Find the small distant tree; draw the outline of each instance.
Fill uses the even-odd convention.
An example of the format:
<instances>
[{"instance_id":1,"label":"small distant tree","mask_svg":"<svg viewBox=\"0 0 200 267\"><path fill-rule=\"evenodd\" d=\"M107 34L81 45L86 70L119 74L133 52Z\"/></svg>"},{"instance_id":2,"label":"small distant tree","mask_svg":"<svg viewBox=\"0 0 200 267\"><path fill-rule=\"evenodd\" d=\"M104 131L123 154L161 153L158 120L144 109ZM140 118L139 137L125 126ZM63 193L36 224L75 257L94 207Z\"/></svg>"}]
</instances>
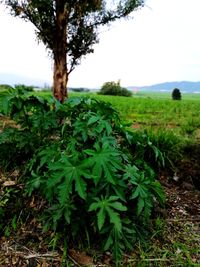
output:
<instances>
[{"instance_id":1,"label":"small distant tree","mask_svg":"<svg viewBox=\"0 0 200 267\"><path fill-rule=\"evenodd\" d=\"M129 97L133 94L127 89L122 87L121 88L120 81L115 82L113 81L109 82L107 82L102 85L104 86L102 86L100 91L99 94L108 95L112 95L125 96Z\"/></svg>"},{"instance_id":2,"label":"small distant tree","mask_svg":"<svg viewBox=\"0 0 200 267\"><path fill-rule=\"evenodd\" d=\"M182 98L180 90L177 88L175 88L172 92L172 99L175 100L181 100L181 96Z\"/></svg>"}]
</instances>

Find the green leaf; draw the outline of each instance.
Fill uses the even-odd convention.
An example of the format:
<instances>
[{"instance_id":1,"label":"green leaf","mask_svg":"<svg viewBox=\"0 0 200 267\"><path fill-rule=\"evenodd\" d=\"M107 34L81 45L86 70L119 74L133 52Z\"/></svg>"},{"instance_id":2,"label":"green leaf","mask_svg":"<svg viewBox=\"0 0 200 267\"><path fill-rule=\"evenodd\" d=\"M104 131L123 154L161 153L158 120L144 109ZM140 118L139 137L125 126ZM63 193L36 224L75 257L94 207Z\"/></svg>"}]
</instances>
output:
<instances>
[{"instance_id":1,"label":"green leaf","mask_svg":"<svg viewBox=\"0 0 200 267\"><path fill-rule=\"evenodd\" d=\"M72 179L68 180L70 179L65 178L64 182L62 183L57 187L58 191L58 199L61 205L64 205L65 204L67 199L69 199L70 195L72 192Z\"/></svg>"},{"instance_id":2,"label":"green leaf","mask_svg":"<svg viewBox=\"0 0 200 267\"><path fill-rule=\"evenodd\" d=\"M88 123L88 126L95 123L96 122L100 119L100 117L95 115L91 116L93 117L89 117L91 118L89 119L87 125Z\"/></svg>"},{"instance_id":3,"label":"green leaf","mask_svg":"<svg viewBox=\"0 0 200 267\"><path fill-rule=\"evenodd\" d=\"M86 195L87 184L78 174L77 172L77 175L75 179L75 188L81 198L86 199L87 193Z\"/></svg>"},{"instance_id":4,"label":"green leaf","mask_svg":"<svg viewBox=\"0 0 200 267\"><path fill-rule=\"evenodd\" d=\"M74 181L75 185L75 189L81 198L85 199L87 194L86 192L87 186L86 181L85 183L84 178L90 178L90 174L87 170L85 165L84 165L78 161L74 162L73 161L69 159L67 155L63 154L62 156L61 154L61 161L59 162L53 162L49 164L49 170L51 175L50 175L48 183L48 187L52 187L59 183L61 183L60 187L59 188L60 191L59 196L60 202L63 203L64 202L64 198L69 198L69 195L72 191L72 184Z\"/></svg>"},{"instance_id":5,"label":"green leaf","mask_svg":"<svg viewBox=\"0 0 200 267\"><path fill-rule=\"evenodd\" d=\"M120 198L117 196L111 196L108 198L109 202L112 202L118 200Z\"/></svg>"},{"instance_id":6,"label":"green leaf","mask_svg":"<svg viewBox=\"0 0 200 267\"><path fill-rule=\"evenodd\" d=\"M113 240L112 233L111 231L104 246L104 249L105 251L109 249L113 243L114 241Z\"/></svg>"},{"instance_id":7,"label":"green leaf","mask_svg":"<svg viewBox=\"0 0 200 267\"><path fill-rule=\"evenodd\" d=\"M113 202L112 204L112 208L113 208L120 211L127 211L127 207L123 205L119 202Z\"/></svg>"},{"instance_id":8,"label":"green leaf","mask_svg":"<svg viewBox=\"0 0 200 267\"><path fill-rule=\"evenodd\" d=\"M137 215L140 215L142 211L144 208L145 203L144 199L140 198L138 199L137 208Z\"/></svg>"},{"instance_id":9,"label":"green leaf","mask_svg":"<svg viewBox=\"0 0 200 267\"><path fill-rule=\"evenodd\" d=\"M105 208L107 212L111 223L113 223L117 230L120 232L122 228L121 220L119 214L113 210L113 209L108 206L105 207Z\"/></svg>"},{"instance_id":10,"label":"green leaf","mask_svg":"<svg viewBox=\"0 0 200 267\"><path fill-rule=\"evenodd\" d=\"M136 187L135 192L134 190L131 196L131 199L137 198L139 195L139 189L140 188Z\"/></svg>"},{"instance_id":11,"label":"green leaf","mask_svg":"<svg viewBox=\"0 0 200 267\"><path fill-rule=\"evenodd\" d=\"M84 150L85 153L90 156L92 156L87 159L86 158L85 164L91 166L92 168L92 172L96 178L97 177L99 178L96 180L96 184L98 183L104 172L105 178L109 183L116 184L115 178L117 170L122 170L122 165L120 155L117 149L112 148L104 145L101 149L99 145L96 145L96 150L92 150L90 149Z\"/></svg>"},{"instance_id":12,"label":"green leaf","mask_svg":"<svg viewBox=\"0 0 200 267\"><path fill-rule=\"evenodd\" d=\"M148 191L146 187L142 185L138 185L135 190L131 196L132 200L133 199L137 197L146 198L148 195Z\"/></svg>"},{"instance_id":13,"label":"green leaf","mask_svg":"<svg viewBox=\"0 0 200 267\"><path fill-rule=\"evenodd\" d=\"M97 215L97 219L99 219L97 221L98 225L98 229L101 230L103 226L105 221L106 213L104 209L105 208L101 208Z\"/></svg>"}]
</instances>

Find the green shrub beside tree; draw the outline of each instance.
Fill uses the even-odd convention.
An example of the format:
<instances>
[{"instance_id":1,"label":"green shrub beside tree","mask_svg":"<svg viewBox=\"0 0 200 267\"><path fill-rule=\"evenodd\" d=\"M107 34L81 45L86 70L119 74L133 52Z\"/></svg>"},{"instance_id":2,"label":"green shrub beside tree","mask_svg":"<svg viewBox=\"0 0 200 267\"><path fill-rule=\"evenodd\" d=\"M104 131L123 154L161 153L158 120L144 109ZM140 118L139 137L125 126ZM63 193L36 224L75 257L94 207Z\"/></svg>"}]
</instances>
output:
<instances>
[{"instance_id":1,"label":"green shrub beside tree","mask_svg":"<svg viewBox=\"0 0 200 267\"><path fill-rule=\"evenodd\" d=\"M112 82L107 82L102 85L104 86L102 86L100 91L99 94L105 95L109 95L124 96L128 97L132 96L132 94L128 89L121 87L119 80L118 82L110 81Z\"/></svg>"}]
</instances>

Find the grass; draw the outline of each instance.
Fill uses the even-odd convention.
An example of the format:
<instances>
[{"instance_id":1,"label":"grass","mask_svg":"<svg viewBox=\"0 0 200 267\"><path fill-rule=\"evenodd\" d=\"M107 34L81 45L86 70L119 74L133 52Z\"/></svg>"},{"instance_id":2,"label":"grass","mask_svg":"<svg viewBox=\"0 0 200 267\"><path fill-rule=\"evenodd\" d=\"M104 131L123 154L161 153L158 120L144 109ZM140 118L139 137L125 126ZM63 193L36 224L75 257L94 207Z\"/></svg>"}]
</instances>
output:
<instances>
[{"instance_id":1,"label":"grass","mask_svg":"<svg viewBox=\"0 0 200 267\"><path fill-rule=\"evenodd\" d=\"M105 96L89 93L81 95L90 96L109 102L119 111L121 116L123 120L127 121L131 124L133 128L149 129L153 129L155 130L159 128L164 129L168 129L179 135L183 138L188 138L191 140L199 140L200 130L200 114L199 110L200 104L200 95L196 94L184 94L181 101L175 101L171 99L171 95L166 93L145 93L134 94L131 98L116 96ZM70 97L76 95L80 95L76 93L70 93ZM41 94L44 95L43 91Z\"/></svg>"}]
</instances>

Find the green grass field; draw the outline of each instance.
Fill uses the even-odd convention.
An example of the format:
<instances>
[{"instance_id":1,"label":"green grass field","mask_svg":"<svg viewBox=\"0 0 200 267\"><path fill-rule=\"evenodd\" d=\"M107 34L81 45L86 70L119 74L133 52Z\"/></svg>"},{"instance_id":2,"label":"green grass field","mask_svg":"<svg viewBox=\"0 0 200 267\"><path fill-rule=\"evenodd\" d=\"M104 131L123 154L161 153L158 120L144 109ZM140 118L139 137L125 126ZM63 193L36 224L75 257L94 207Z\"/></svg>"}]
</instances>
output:
<instances>
[{"instance_id":1,"label":"green grass field","mask_svg":"<svg viewBox=\"0 0 200 267\"><path fill-rule=\"evenodd\" d=\"M169 93L140 92L131 97L109 96L98 95L95 93L78 93L70 92L68 97L80 96L93 97L104 101L109 102L118 110L123 121L130 123L130 127L134 129L169 130L183 137L189 138L195 140L199 140L200 136L200 94L182 94L182 101L176 101L171 99L171 94ZM40 91L33 93L46 98L50 98L53 94L49 91ZM1 90L0 95L0 100L6 92ZM0 110L3 104L2 101L0 101Z\"/></svg>"},{"instance_id":2,"label":"green grass field","mask_svg":"<svg viewBox=\"0 0 200 267\"><path fill-rule=\"evenodd\" d=\"M133 95L133 97L129 98L117 96L105 96L94 94L90 94L90 96L109 102L120 112L120 115L123 120L129 122L133 128L140 129L148 129L150 128L154 130L160 129L173 131L183 137L188 137L198 139L200 132L200 95L194 94L186 94L183 96L181 101L176 101L172 100L170 94L162 93L146 93L142 94ZM74 93L69 95L74 97ZM85 94L86 97L89 94Z\"/></svg>"}]
</instances>

